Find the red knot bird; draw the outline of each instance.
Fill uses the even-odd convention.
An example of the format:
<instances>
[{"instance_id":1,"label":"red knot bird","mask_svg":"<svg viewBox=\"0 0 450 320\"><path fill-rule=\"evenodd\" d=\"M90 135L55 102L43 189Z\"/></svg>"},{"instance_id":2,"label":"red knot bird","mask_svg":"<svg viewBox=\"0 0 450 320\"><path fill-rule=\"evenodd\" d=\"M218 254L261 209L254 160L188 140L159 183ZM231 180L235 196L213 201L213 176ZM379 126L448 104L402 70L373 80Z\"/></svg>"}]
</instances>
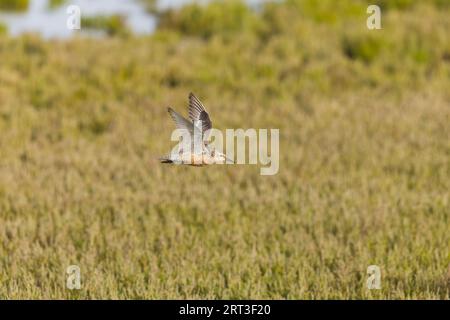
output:
<instances>
[{"instance_id":1,"label":"red knot bird","mask_svg":"<svg viewBox=\"0 0 450 320\"><path fill-rule=\"evenodd\" d=\"M235 163L222 153L216 150L208 144L207 138L212 125L209 115L200 101L192 92L189 95L189 107L188 105L189 120L179 114L169 107L168 111L176 125L177 129L185 130L186 134L190 137L190 144L185 145L177 150L173 151L168 155L160 158L161 163L183 164L197 166L216 164Z\"/></svg>"}]
</instances>

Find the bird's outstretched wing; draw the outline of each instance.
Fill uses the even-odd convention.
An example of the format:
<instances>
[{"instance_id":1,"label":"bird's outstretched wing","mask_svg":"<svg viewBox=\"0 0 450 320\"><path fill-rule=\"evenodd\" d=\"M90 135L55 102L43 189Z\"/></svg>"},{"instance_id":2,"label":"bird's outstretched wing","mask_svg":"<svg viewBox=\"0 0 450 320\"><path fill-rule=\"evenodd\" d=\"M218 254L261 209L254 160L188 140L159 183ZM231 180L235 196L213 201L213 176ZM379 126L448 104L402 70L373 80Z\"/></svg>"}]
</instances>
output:
<instances>
[{"instance_id":1,"label":"bird's outstretched wing","mask_svg":"<svg viewBox=\"0 0 450 320\"><path fill-rule=\"evenodd\" d=\"M190 133L192 136L193 132L193 123L190 121L186 119L171 108L169 106L168 111L170 115L174 121L178 129L187 129Z\"/></svg>"},{"instance_id":2,"label":"bird's outstretched wing","mask_svg":"<svg viewBox=\"0 0 450 320\"><path fill-rule=\"evenodd\" d=\"M188 107L189 116L190 120L194 123L197 121L201 120L202 122L202 132L204 133L208 130L212 128L212 123L209 116L200 100L192 93L190 93L189 96L189 109Z\"/></svg>"}]
</instances>

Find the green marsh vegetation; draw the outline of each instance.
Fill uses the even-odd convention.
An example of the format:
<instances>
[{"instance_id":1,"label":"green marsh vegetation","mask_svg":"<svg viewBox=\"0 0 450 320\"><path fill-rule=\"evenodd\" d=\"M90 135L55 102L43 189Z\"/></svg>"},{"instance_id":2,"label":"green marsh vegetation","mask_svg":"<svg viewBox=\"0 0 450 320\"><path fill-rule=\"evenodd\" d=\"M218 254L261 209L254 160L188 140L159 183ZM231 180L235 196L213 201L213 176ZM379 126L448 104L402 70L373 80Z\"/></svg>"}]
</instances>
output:
<instances>
[{"instance_id":1,"label":"green marsh vegetation","mask_svg":"<svg viewBox=\"0 0 450 320\"><path fill-rule=\"evenodd\" d=\"M8 29L6 25L0 22L0 36L2 35L6 35L8 33Z\"/></svg>"},{"instance_id":2,"label":"green marsh vegetation","mask_svg":"<svg viewBox=\"0 0 450 320\"><path fill-rule=\"evenodd\" d=\"M29 5L29 0L2 0L0 3L0 10L11 11L26 11Z\"/></svg>"},{"instance_id":3,"label":"green marsh vegetation","mask_svg":"<svg viewBox=\"0 0 450 320\"><path fill-rule=\"evenodd\" d=\"M124 36L130 33L126 24L125 18L119 15L104 16L100 15L101 16L85 17L81 19L81 28L84 29L98 30L103 31L109 36Z\"/></svg>"},{"instance_id":4,"label":"green marsh vegetation","mask_svg":"<svg viewBox=\"0 0 450 320\"><path fill-rule=\"evenodd\" d=\"M238 2L215 3L201 7L192 5L160 14L160 27L151 37L74 38L69 41L46 41L31 35L16 38L0 35L0 298L276 298L449 299L450 119L450 8L438 1L397 1L406 5L386 6L382 13L382 30L366 30L366 1L329 1L287 0L253 11ZM260 176L258 166L215 166L200 168L159 165L157 158L171 149L170 135L174 126L165 108L170 106L183 111L189 91L196 93L205 104L216 128L280 128L280 172L274 176ZM74 292L65 288L66 267L74 263L82 269L82 289ZM381 290L366 290L367 266L379 265L382 273Z\"/></svg>"}]
</instances>

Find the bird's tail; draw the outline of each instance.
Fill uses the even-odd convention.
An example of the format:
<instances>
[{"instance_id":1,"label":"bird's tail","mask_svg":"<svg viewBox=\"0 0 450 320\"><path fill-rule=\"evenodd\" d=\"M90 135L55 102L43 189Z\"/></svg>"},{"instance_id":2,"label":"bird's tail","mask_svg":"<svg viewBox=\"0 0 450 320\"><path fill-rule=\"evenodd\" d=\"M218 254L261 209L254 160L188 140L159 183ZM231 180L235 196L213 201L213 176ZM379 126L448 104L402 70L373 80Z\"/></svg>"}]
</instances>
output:
<instances>
[{"instance_id":1,"label":"bird's tail","mask_svg":"<svg viewBox=\"0 0 450 320\"><path fill-rule=\"evenodd\" d=\"M173 161L167 157L162 157L158 159L161 161L159 162L164 163L173 163Z\"/></svg>"}]
</instances>

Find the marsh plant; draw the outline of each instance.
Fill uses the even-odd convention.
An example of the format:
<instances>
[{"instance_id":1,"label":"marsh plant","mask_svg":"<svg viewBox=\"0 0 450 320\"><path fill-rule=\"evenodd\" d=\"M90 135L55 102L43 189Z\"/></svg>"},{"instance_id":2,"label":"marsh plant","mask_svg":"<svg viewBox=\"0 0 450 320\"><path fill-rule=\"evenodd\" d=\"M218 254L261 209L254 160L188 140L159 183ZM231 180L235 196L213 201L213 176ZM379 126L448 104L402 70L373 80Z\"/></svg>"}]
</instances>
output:
<instances>
[{"instance_id":1,"label":"marsh plant","mask_svg":"<svg viewBox=\"0 0 450 320\"><path fill-rule=\"evenodd\" d=\"M265 166L260 169L260 175L274 175L278 173L280 165L279 162L279 129L270 129L270 137L267 129L256 129L252 128L246 129L225 129L225 137L223 131L213 128L208 130L204 134L199 130L195 130L197 126L201 128L201 121L198 121L194 128L193 137L188 129L177 129L172 132L171 137L171 141L178 141L177 145L173 147L172 152L174 156L181 154L180 159L185 159L178 164L192 164L193 160L189 155L201 153L204 144L207 143L213 152L226 155L224 160L229 159L232 161L222 161L216 163L218 164L237 164L244 165L246 164L255 165L259 164Z\"/></svg>"}]
</instances>

